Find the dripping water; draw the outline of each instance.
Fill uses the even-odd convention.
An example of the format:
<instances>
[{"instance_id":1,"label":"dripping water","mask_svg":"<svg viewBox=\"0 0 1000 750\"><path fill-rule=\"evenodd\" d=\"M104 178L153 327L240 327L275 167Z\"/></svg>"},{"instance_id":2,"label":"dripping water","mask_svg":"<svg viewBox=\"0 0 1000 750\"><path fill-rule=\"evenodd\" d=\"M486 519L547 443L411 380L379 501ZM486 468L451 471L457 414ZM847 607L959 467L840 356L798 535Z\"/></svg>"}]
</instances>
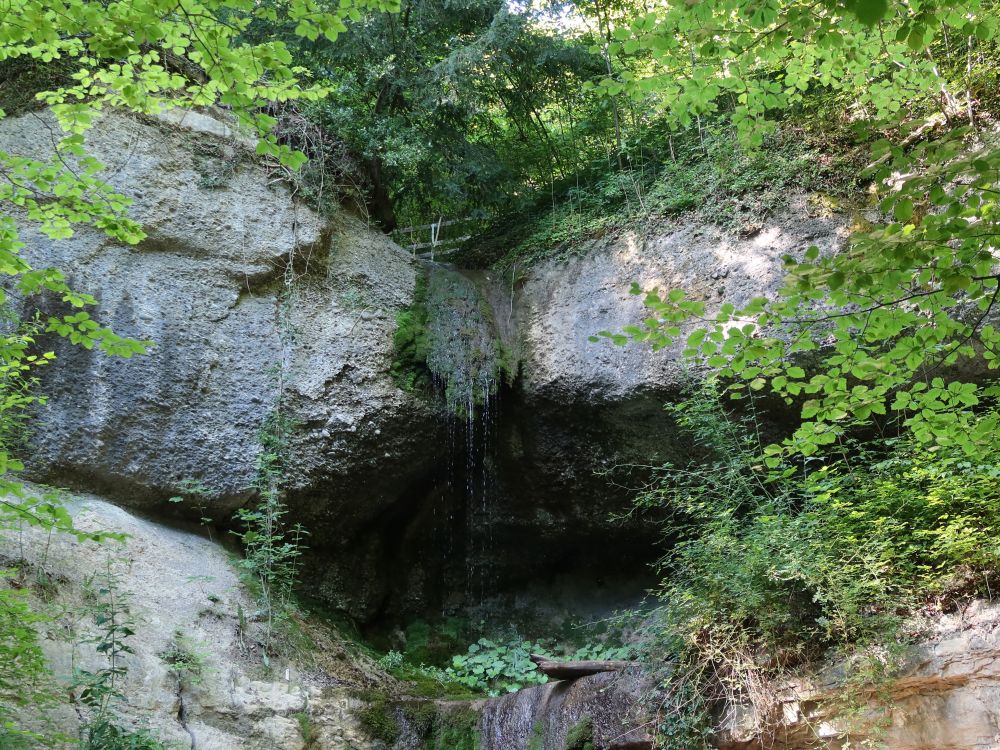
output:
<instances>
[{"instance_id":1,"label":"dripping water","mask_svg":"<svg viewBox=\"0 0 1000 750\"><path fill-rule=\"evenodd\" d=\"M447 556L464 570L463 594L467 605L477 604L482 611L492 592L493 527L497 519L498 487L495 475L496 457L496 428L501 376L501 349L490 309L473 280L453 270L437 266L431 269L428 284L428 363L447 418L448 444L445 485L448 509L440 521L447 524Z\"/></svg>"}]
</instances>

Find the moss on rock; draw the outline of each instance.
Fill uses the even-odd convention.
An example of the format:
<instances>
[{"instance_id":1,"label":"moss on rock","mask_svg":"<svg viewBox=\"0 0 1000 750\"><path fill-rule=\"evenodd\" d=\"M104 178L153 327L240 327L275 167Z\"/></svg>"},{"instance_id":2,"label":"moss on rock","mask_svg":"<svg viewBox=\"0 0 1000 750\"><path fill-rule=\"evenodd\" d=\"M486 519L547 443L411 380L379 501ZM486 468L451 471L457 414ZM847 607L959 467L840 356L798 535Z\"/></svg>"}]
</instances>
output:
<instances>
[{"instance_id":1,"label":"moss on rock","mask_svg":"<svg viewBox=\"0 0 1000 750\"><path fill-rule=\"evenodd\" d=\"M396 741L400 733L399 721L396 715L395 708L387 695L376 691L361 691L357 697L364 702L363 706L355 710L355 715L367 735L371 738L379 741L391 747Z\"/></svg>"},{"instance_id":2,"label":"moss on rock","mask_svg":"<svg viewBox=\"0 0 1000 750\"><path fill-rule=\"evenodd\" d=\"M593 750L594 746L593 739L593 723L592 718L588 715L584 715L568 732L564 744L564 750Z\"/></svg>"},{"instance_id":3,"label":"moss on rock","mask_svg":"<svg viewBox=\"0 0 1000 750\"><path fill-rule=\"evenodd\" d=\"M406 391L429 391L432 381L431 373L427 364L429 342L427 328L429 314L427 306L427 295L428 277L426 273L417 273L412 302L410 306L399 311L396 317L397 328L393 338L394 354L390 372L397 386Z\"/></svg>"},{"instance_id":4,"label":"moss on rock","mask_svg":"<svg viewBox=\"0 0 1000 750\"><path fill-rule=\"evenodd\" d=\"M479 724L479 716L471 707L461 706L438 705L432 727L424 742L424 750L479 750L480 743Z\"/></svg>"}]
</instances>

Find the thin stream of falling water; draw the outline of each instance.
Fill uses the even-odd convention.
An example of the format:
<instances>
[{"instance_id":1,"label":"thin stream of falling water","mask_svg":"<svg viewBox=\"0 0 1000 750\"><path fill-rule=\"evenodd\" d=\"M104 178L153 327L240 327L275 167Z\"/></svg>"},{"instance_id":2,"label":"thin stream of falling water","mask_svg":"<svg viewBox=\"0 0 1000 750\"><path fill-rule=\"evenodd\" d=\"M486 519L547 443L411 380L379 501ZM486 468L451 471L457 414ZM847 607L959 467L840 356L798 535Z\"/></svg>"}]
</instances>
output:
<instances>
[{"instance_id":1,"label":"thin stream of falling water","mask_svg":"<svg viewBox=\"0 0 1000 750\"><path fill-rule=\"evenodd\" d=\"M429 269L428 286L427 365L433 375L434 387L443 398L449 441L443 499L448 508L447 533L448 582L463 593L467 604L478 603L481 610L491 593L491 562L495 499L494 458L496 395L501 367L501 349L493 322L482 294L472 278L438 265ZM455 567L464 563L464 571Z\"/></svg>"},{"instance_id":2,"label":"thin stream of falling water","mask_svg":"<svg viewBox=\"0 0 1000 750\"><path fill-rule=\"evenodd\" d=\"M495 461L496 445L497 380L487 378L464 394L458 407L453 400L448 424L448 453L445 484L449 497L447 518L442 520L448 524L449 560L457 551L464 553L464 591L467 602L477 604L482 610L491 593L491 581L496 495ZM459 551L454 536L460 530L464 537L464 543ZM441 393L447 393L447 386L438 385ZM460 468L463 474L460 481L457 473ZM456 455L458 447L462 452L461 458ZM456 515L456 502L461 511Z\"/></svg>"},{"instance_id":3,"label":"thin stream of falling water","mask_svg":"<svg viewBox=\"0 0 1000 750\"><path fill-rule=\"evenodd\" d=\"M474 538L475 522L473 499L474 501L474 477L476 465L475 457L474 410L474 395L470 386L465 405L465 422L466 444L465 457L466 461L465 470L465 487L466 523L470 527L467 533L467 556L470 554ZM471 564L466 564L467 576L466 595L470 595L474 592L475 578L475 573Z\"/></svg>"},{"instance_id":4,"label":"thin stream of falling water","mask_svg":"<svg viewBox=\"0 0 1000 750\"><path fill-rule=\"evenodd\" d=\"M495 411L497 407L496 382L488 379L483 388L482 398L481 441L482 454L480 460L480 481L481 515L480 530L481 590L480 605L483 605L491 587L490 575L492 571L494 513L497 500L495 469L495 461L496 437L494 433Z\"/></svg>"}]
</instances>

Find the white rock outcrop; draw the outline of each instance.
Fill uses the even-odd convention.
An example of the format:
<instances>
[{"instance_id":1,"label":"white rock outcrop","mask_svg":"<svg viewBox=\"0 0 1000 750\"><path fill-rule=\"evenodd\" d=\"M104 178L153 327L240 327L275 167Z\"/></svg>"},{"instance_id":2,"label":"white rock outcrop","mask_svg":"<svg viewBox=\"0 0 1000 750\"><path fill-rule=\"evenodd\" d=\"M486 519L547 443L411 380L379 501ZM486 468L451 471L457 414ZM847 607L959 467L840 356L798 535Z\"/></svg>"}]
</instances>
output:
<instances>
[{"instance_id":1,"label":"white rock outcrop","mask_svg":"<svg viewBox=\"0 0 1000 750\"><path fill-rule=\"evenodd\" d=\"M720 750L755 750L762 747L777 750L804 750L816 748L843 750L878 748L885 750L997 750L1000 746L1000 604L976 601L956 612L929 619L927 635L907 653L905 663L892 678L875 686L855 688L845 701L841 667L835 664L817 676L786 686L781 699L782 722L765 737L746 728L753 723L751 713L738 707L730 712L719 743Z\"/></svg>"},{"instance_id":2,"label":"white rock outcrop","mask_svg":"<svg viewBox=\"0 0 1000 750\"><path fill-rule=\"evenodd\" d=\"M307 746L302 727L310 726L321 748L332 750L365 750L371 746L353 713L360 704L349 689L369 684L376 671L329 631L315 630L317 654L302 653L300 660L275 660L270 671L263 667L255 620L256 603L243 586L230 553L203 534L167 527L134 515L93 495L71 496L67 506L81 530L127 533L126 542L106 541L100 544L28 529L0 532L0 559L22 561L29 590L37 580L49 581L35 607L56 617L42 626L42 644L58 682L68 687L77 669L95 672L108 667L108 660L95 649L102 628L95 620L98 605L114 596L119 610L118 623L128 623L135 632L121 641L130 649L122 656L127 675L116 687L124 698L111 704L113 712L126 727L143 728L172 747L189 747L201 750L298 750ZM86 708L67 704L53 710L50 716L64 734L75 737ZM174 667L177 653L184 653L197 670L179 670ZM38 716L38 709L31 707L22 716L29 727Z\"/></svg>"}]
</instances>

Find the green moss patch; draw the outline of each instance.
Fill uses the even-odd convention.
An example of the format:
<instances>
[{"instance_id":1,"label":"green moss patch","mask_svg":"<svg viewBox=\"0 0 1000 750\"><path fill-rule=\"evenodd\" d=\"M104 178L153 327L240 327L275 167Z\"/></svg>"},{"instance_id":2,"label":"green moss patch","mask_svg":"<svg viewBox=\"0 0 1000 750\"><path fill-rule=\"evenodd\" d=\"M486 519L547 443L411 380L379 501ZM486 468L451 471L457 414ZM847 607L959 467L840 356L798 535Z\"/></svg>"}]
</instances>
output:
<instances>
[{"instance_id":1,"label":"green moss patch","mask_svg":"<svg viewBox=\"0 0 1000 750\"><path fill-rule=\"evenodd\" d=\"M355 710L355 715L367 735L371 738L382 742L391 747L395 743L400 733L400 727L395 708L387 695L374 691L364 691L358 694L359 699L365 701L365 705Z\"/></svg>"},{"instance_id":2,"label":"green moss patch","mask_svg":"<svg viewBox=\"0 0 1000 750\"><path fill-rule=\"evenodd\" d=\"M429 315L427 305L427 294L428 278L426 273L420 273L417 278L414 290L413 300L410 306L399 311L396 317L397 328L393 338L394 348L394 355L390 371L392 377L397 386L406 391L430 391L432 379L427 363L429 345L427 328Z\"/></svg>"},{"instance_id":3,"label":"green moss patch","mask_svg":"<svg viewBox=\"0 0 1000 750\"><path fill-rule=\"evenodd\" d=\"M594 750L593 733L593 723L591 717L585 715L572 727L567 734L564 745L564 750Z\"/></svg>"}]
</instances>

